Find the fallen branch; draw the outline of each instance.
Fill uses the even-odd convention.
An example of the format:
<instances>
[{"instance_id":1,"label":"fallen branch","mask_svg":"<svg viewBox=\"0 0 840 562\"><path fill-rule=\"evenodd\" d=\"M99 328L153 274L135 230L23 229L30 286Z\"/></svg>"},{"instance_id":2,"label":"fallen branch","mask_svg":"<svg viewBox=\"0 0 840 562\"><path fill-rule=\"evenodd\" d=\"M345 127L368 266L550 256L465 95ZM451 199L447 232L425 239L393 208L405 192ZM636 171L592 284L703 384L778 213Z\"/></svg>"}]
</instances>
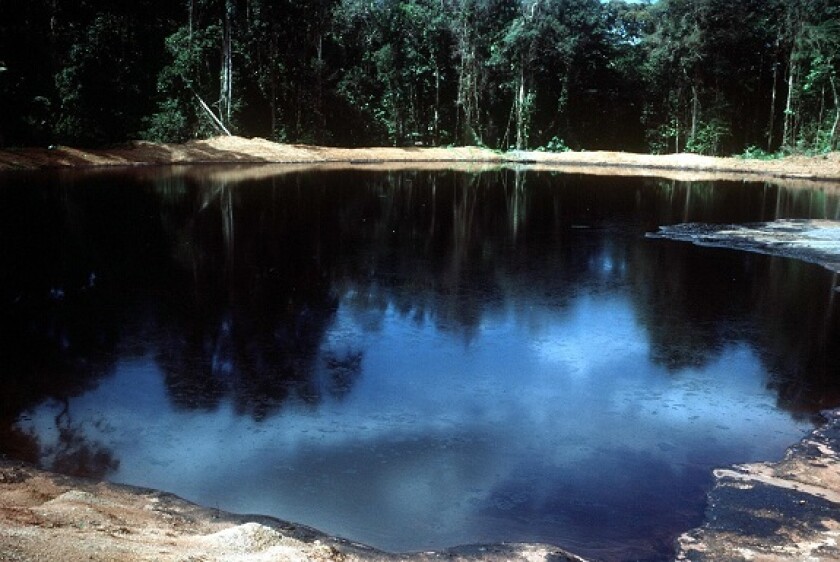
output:
<instances>
[{"instance_id":1,"label":"fallen branch","mask_svg":"<svg viewBox=\"0 0 840 562\"><path fill-rule=\"evenodd\" d=\"M210 107L204 101L198 94L195 90L191 88L192 92L196 97L203 108L210 116L217 127L228 136L233 136L230 132L224 125L222 121L215 115Z\"/></svg>"}]
</instances>

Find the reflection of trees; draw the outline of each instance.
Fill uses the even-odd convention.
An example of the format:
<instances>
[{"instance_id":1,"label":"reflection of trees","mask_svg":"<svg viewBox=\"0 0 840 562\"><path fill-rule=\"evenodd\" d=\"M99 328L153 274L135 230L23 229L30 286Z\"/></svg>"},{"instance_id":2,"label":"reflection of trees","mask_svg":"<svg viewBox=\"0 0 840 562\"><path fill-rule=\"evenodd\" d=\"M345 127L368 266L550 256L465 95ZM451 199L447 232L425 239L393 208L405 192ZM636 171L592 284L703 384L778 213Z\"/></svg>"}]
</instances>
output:
<instances>
[{"instance_id":1,"label":"reflection of trees","mask_svg":"<svg viewBox=\"0 0 840 562\"><path fill-rule=\"evenodd\" d=\"M10 176L18 182L0 185L0 249L3 266L0 276L0 323L3 335L0 339L0 362L3 366L3 391L0 395L0 447L10 455L37 463L44 453L35 437L14 427L19 414L49 397L63 402L92 388L113 369L115 352L121 344L131 305L125 298L133 286L149 284L155 256L149 253L158 237L156 224L150 224L147 217L156 215L154 198L129 186L116 190L112 186L122 178L111 176L108 182L92 179L84 185L41 174L37 176ZM71 464L90 452L95 461L92 444L84 444L81 433L76 432L74 454L65 449L61 466L69 470ZM62 434L68 444L71 430L65 427ZM125 249L139 249L139 255L130 256Z\"/></svg>"},{"instance_id":2,"label":"reflection of trees","mask_svg":"<svg viewBox=\"0 0 840 562\"><path fill-rule=\"evenodd\" d=\"M836 191L813 190L786 188L772 184L746 184L731 182L686 182L671 180L657 180L652 182L645 195L651 198L645 202L646 209L653 212L649 215L651 231L661 225L691 222L734 223L763 222L786 218L816 218L835 219L840 218L840 197Z\"/></svg>"},{"instance_id":3,"label":"reflection of trees","mask_svg":"<svg viewBox=\"0 0 840 562\"><path fill-rule=\"evenodd\" d=\"M326 354L325 359L327 376L326 379L326 389L333 397L342 398L346 396L352 388L353 384L360 374L361 370L362 356L361 352L356 351L343 354L334 353L334 352Z\"/></svg>"},{"instance_id":4,"label":"reflection of trees","mask_svg":"<svg viewBox=\"0 0 840 562\"><path fill-rule=\"evenodd\" d=\"M508 525L527 527L532 521L552 521L557 529L562 529L564 541L575 545L578 554L600 560L656 560L673 555L674 537L696 524L706 502L706 493L711 475L704 468L687 463L679 469L671 462L646 452L627 449L595 452L592 457L576 461L589 469L584 472L577 467L561 468L525 462L513 476L499 483L493 491L479 506L484 514L510 520L509 511L514 511L518 517ZM615 549L604 549L604 538L593 545L592 528L601 528L601 535L615 545ZM534 540L549 543L553 537L537 536Z\"/></svg>"},{"instance_id":5,"label":"reflection of trees","mask_svg":"<svg viewBox=\"0 0 840 562\"><path fill-rule=\"evenodd\" d=\"M726 340L739 335L746 338L744 322L749 310L749 286L735 280L743 278L745 264L742 255L727 253L716 256L713 267L709 267L709 262L701 259L704 250L682 245L650 241L636 248L633 266L637 314L649 334L652 359L670 370L701 366L717 356Z\"/></svg>"},{"instance_id":6,"label":"reflection of trees","mask_svg":"<svg viewBox=\"0 0 840 562\"><path fill-rule=\"evenodd\" d=\"M806 264L642 239L643 233L661 224L685 221L749 222L784 217L829 217L840 208L837 198L761 184L692 183L511 173L399 175L380 194L381 204L366 207L378 226L359 246L374 249L366 261L368 272L346 272L360 310L368 310L374 301L379 311L390 305L404 314L433 318L439 327L472 332L486 314L504 306L508 297L524 297L519 301L561 308L581 290L631 290L640 320L650 335L652 359L672 371L701 366L716 358L726 342L734 340L750 342L767 359L785 407L814 411L821 406L815 402L838 375L838 311L826 307L831 284L815 275L796 274ZM359 225L358 216L344 222Z\"/></svg>"},{"instance_id":7,"label":"reflection of trees","mask_svg":"<svg viewBox=\"0 0 840 562\"><path fill-rule=\"evenodd\" d=\"M223 396L232 395L238 410L262 418L292 396L311 403L320 399L322 390L314 380L323 334L332 321L336 305L327 276L319 261L320 234L317 222L305 223L312 217L265 188L252 195L249 185L237 190L222 184L200 187L181 199L169 215L183 213L185 220L169 217L179 241L175 252L183 273L168 305L175 313L174 323L167 326L172 332L162 341L159 359L174 401L185 407L213 407Z\"/></svg>"},{"instance_id":8,"label":"reflection of trees","mask_svg":"<svg viewBox=\"0 0 840 562\"><path fill-rule=\"evenodd\" d=\"M388 307L418 319L431 318L438 327L470 335L489 311L502 308L508 295L536 293L552 305L569 300L574 284L600 268L606 251L610 263L622 263L623 244L607 244L598 224L635 194L610 195L613 186L592 182L593 192L560 188L546 175L526 184L527 175L518 171L485 174L427 173L370 174L361 171L353 173L286 176L262 182L162 188L168 199L164 223L177 241L174 249L181 272L166 308L176 315L159 356L174 402L186 407L211 407L230 394L240 409L261 417L293 396L313 403L326 393L342 397L361 371L361 351L322 349L322 339L333 320L339 294L362 325L376 331ZM619 269L604 275L604 283L614 283Z\"/></svg>"},{"instance_id":9,"label":"reflection of trees","mask_svg":"<svg viewBox=\"0 0 840 562\"><path fill-rule=\"evenodd\" d=\"M820 388L836 379L838 314L818 276L802 273L811 267L788 261L697 248L640 238L661 223L702 220L738 222L830 214L840 209L836 198L772 186L666 182L635 179L539 174L511 170L485 173L426 172L374 173L362 171L289 175L232 184L185 175L161 177L153 192L131 184L130 178L112 175L90 176L88 185L41 188L28 184L0 189L0 257L11 266L0 273L4 337L0 342L0 357L8 374L0 400L4 447L35 450L25 436L11 434L9 426L22 410L47 397L63 399L83 391L112 368L114 350L125 346L140 354L152 338L174 402L186 408L212 408L229 396L240 411L262 418L291 398L309 403L346 396L363 369L360 349L333 349L321 341L334 321L339 296L360 324L376 332L388 308L469 338L487 316L515 302L561 309L582 291L628 291L635 296L639 317L650 334L654 360L672 369L707 362L733 334L754 344L767 358L783 401L793 408L815 409ZM695 258L713 253L715 267Z\"/></svg>"},{"instance_id":10,"label":"reflection of trees","mask_svg":"<svg viewBox=\"0 0 840 562\"><path fill-rule=\"evenodd\" d=\"M765 360L772 375L771 385L778 391L781 406L800 412L813 412L840 402L840 344L840 315L832 297L830 275L814 266L796 261L718 249L706 249L668 241L652 240L635 248L633 268L637 311L650 336L653 359L671 369L700 365L713 358L724 342L736 339L751 343ZM791 217L822 217L840 207L837 200L800 190L787 190L776 186L659 182L656 186L656 214L665 224L671 216L674 221L751 222Z\"/></svg>"},{"instance_id":11,"label":"reflection of trees","mask_svg":"<svg viewBox=\"0 0 840 562\"><path fill-rule=\"evenodd\" d=\"M584 189L567 188L549 176L532 176L520 171L477 174L450 173L400 174L378 189L379 200L363 206L364 213L343 217L342 225L364 225L356 235L360 259L343 263L364 264L355 270L353 264L342 270L342 293L351 293L350 306L358 305L358 311L369 310L372 303L383 312L389 305L403 314L433 319L438 327L471 334L486 314L504 307L507 298L521 293L555 305L569 300L575 284L600 268L602 253L622 252L620 245L608 245L601 227L612 210L624 203L628 192L610 193L613 186L593 182ZM341 237L353 238L350 228ZM629 192L629 202L633 203L633 192ZM609 260L621 263L621 256ZM604 282L615 282L615 277Z\"/></svg>"},{"instance_id":12,"label":"reflection of trees","mask_svg":"<svg viewBox=\"0 0 840 562\"><path fill-rule=\"evenodd\" d=\"M46 464L48 469L65 474L103 479L119 467L119 460L113 457L113 453L109 448L98 442L91 440L83 428L73 424L68 402L64 401L64 408L56 417L55 421L58 432L58 438L56 444L41 451L42 459L47 459Z\"/></svg>"},{"instance_id":13,"label":"reflection of trees","mask_svg":"<svg viewBox=\"0 0 840 562\"><path fill-rule=\"evenodd\" d=\"M815 265L792 260L760 256L755 260L761 265L755 269L753 282L764 290L757 291L751 302L757 320L762 326L759 337L762 353L773 375L771 384L778 393L781 407L804 413L810 413L840 404L840 305L831 289L834 284L832 276ZM820 275L815 275L813 270L819 270Z\"/></svg>"}]
</instances>

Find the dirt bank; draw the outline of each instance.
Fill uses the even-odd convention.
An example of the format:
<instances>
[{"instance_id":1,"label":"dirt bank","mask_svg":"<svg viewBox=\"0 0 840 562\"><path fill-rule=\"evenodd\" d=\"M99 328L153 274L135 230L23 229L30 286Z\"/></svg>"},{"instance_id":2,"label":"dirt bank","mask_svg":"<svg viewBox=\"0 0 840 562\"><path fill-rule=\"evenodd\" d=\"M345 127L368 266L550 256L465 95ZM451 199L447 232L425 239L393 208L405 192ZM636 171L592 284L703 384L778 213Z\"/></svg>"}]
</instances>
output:
<instances>
[{"instance_id":1,"label":"dirt bank","mask_svg":"<svg viewBox=\"0 0 840 562\"><path fill-rule=\"evenodd\" d=\"M393 555L322 534L312 529L267 517L236 515L195 505L170 494L153 490L96 482L48 473L20 463L0 460L0 560L41 562L86 560L97 561L250 561L408 561L437 561L502 560L584 562L579 558L552 546L516 544L479 546L409 555Z\"/></svg>"},{"instance_id":2,"label":"dirt bank","mask_svg":"<svg viewBox=\"0 0 840 562\"><path fill-rule=\"evenodd\" d=\"M0 151L0 170L74 167L201 163L250 163L384 165L409 164L413 167L422 167L427 164L470 163L500 165L526 164L540 168L584 173L652 175L688 181L706 179L784 179L840 182L840 152L818 157L794 156L776 160L752 160L710 157L690 154L650 155L598 151L555 153L524 151L501 153L478 147L426 148L366 148L352 149L280 144L257 138L218 137L182 144L160 144L138 141L118 147L94 150L81 150L67 147L31 148Z\"/></svg>"}]
</instances>

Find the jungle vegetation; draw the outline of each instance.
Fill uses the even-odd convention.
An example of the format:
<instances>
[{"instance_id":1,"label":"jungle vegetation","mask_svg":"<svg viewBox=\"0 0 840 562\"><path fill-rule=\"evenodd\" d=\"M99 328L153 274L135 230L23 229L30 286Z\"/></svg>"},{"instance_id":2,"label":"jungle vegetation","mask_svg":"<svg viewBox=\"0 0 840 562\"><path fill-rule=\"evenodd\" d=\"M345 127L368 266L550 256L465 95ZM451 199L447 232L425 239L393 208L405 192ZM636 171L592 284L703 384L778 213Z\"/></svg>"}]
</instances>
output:
<instances>
[{"instance_id":1,"label":"jungle vegetation","mask_svg":"<svg viewBox=\"0 0 840 562\"><path fill-rule=\"evenodd\" d=\"M102 0L0 0L0 146L66 144L97 147L137 138L170 142L229 133L281 141L345 146L478 144L495 148L602 149L762 156L779 152L821 152L838 149L840 135L840 0L664 0L639 2L586 0L140 0L125 3Z\"/></svg>"}]
</instances>

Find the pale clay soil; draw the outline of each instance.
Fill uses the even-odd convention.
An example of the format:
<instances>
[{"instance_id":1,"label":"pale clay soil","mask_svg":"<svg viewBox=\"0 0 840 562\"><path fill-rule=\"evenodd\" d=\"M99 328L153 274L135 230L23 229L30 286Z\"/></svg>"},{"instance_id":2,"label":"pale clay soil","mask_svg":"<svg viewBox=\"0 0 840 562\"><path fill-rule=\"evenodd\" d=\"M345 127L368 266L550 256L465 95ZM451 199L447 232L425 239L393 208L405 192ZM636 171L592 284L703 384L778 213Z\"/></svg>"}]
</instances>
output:
<instances>
[{"instance_id":1,"label":"pale clay soil","mask_svg":"<svg viewBox=\"0 0 840 562\"><path fill-rule=\"evenodd\" d=\"M287 164L326 166L353 166L433 168L450 167L473 169L477 167L526 164L535 169L601 174L646 175L689 181L716 179L818 181L826 183L840 182L840 151L817 157L795 156L769 161L711 157L692 154L651 155L601 151L555 153L528 151L501 153L477 147L426 148L422 147L397 148L389 147L351 149L274 143L263 139L222 136L180 144L160 144L142 141L136 141L117 147L93 150L83 150L66 147L32 148L0 150L0 170L76 167L128 166L158 164L218 163Z\"/></svg>"},{"instance_id":2,"label":"pale clay soil","mask_svg":"<svg viewBox=\"0 0 840 562\"><path fill-rule=\"evenodd\" d=\"M172 561L187 562L368 561L500 560L579 562L584 560L557 548L545 545L513 544L465 548L444 552L428 552L405 555L389 554L327 535L306 527L259 515L236 515L196 505L164 492L64 476L39 470L31 466L0 458L0 561Z\"/></svg>"},{"instance_id":3,"label":"pale clay soil","mask_svg":"<svg viewBox=\"0 0 840 562\"><path fill-rule=\"evenodd\" d=\"M384 560L582 560L555 547L540 545L501 545L413 555L392 555L328 536L301 526L261 516L240 516L198 506L163 492L66 477L0 458L0 561L150 560L173 561ZM246 173L256 177L304 169L364 166L371 168L447 168L476 170L525 165L530 169L603 174L656 176L682 181L721 179L745 181L768 181L793 186L840 190L840 152L820 157L793 157L770 161L717 158L686 154L656 156L608 152L579 152L557 153L523 152L501 154L476 147L347 149L278 144L260 139L221 137L176 146L137 142L115 148L85 151L66 147L36 148L0 151L0 171L42 169L184 164L251 164ZM814 528L799 527L782 548L761 537L751 542L744 534L724 533L707 524L680 537L678 558L694 560L837 560L840 554L834 547L840 542L840 522L833 511ZM818 440L819 458L800 454L795 446L781 463L764 463L716 471L717 491L722 485L747 490L760 485L805 494L840 509L840 462L834 442L814 435L806 439ZM212 171L223 179L230 171L220 166Z\"/></svg>"}]
</instances>

